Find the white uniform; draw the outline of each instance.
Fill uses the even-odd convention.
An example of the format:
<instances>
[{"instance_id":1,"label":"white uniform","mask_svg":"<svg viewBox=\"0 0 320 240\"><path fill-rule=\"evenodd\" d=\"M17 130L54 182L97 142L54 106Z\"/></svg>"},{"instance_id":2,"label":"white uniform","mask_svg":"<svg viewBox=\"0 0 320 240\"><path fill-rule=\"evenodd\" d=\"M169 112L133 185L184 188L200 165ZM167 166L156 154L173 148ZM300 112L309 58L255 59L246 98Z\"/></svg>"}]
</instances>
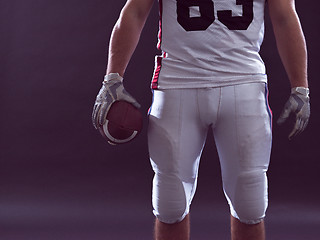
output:
<instances>
[{"instance_id":1,"label":"white uniform","mask_svg":"<svg viewBox=\"0 0 320 240\"><path fill-rule=\"evenodd\" d=\"M156 66L152 83L154 98L149 117L148 140L150 159L155 174L153 184L153 196L152 201L155 215L161 222L172 223L182 220L187 214L196 189L199 163L208 130L212 129L220 159L224 192L229 203L231 214L244 223L253 224L260 222L264 217L268 202L266 173L269 163L271 147L271 112L267 103L267 93L265 67L258 53L263 36L264 0L203 0L160 0L160 18L159 45L163 52L162 56L156 58Z\"/></svg>"},{"instance_id":2,"label":"white uniform","mask_svg":"<svg viewBox=\"0 0 320 240\"><path fill-rule=\"evenodd\" d=\"M264 10L265 0L163 0L159 0L160 10L159 38L158 47L163 52L162 56L156 57L154 77L152 83L152 89L187 88L212 87L223 86L256 81L266 82L265 66L259 54L260 46L262 42L264 34ZM231 16L226 16L228 10ZM239 1L239 5L235 4Z\"/></svg>"}]
</instances>

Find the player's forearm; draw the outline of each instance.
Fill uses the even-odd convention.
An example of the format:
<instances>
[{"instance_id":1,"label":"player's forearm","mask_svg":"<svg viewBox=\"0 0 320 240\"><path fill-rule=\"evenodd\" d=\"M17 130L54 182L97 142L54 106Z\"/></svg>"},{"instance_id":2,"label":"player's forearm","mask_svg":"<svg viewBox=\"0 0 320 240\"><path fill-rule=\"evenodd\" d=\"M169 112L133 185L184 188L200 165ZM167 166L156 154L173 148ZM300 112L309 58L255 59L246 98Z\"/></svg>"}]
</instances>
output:
<instances>
[{"instance_id":1,"label":"player's forearm","mask_svg":"<svg viewBox=\"0 0 320 240\"><path fill-rule=\"evenodd\" d=\"M118 73L123 76L126 68L137 45L139 41L140 35L144 26L147 15L138 17L135 13L131 12L129 8L124 8L118 20L113 29L112 34L110 40L108 58L107 74L113 72Z\"/></svg>"},{"instance_id":2,"label":"player's forearm","mask_svg":"<svg viewBox=\"0 0 320 240\"><path fill-rule=\"evenodd\" d=\"M140 36L141 30L135 26L130 26L133 24L127 24L122 21L124 20L119 19L114 28L110 40L108 59L107 74L111 72L115 72L123 76L123 75L133 53L138 43Z\"/></svg>"},{"instance_id":3,"label":"player's forearm","mask_svg":"<svg viewBox=\"0 0 320 240\"><path fill-rule=\"evenodd\" d=\"M290 16L282 19L273 19L273 27L276 39L278 50L280 56L290 81L291 87L296 87L300 86L304 87L308 87L307 74L307 50L305 40L298 17L295 13L291 13Z\"/></svg>"}]
</instances>

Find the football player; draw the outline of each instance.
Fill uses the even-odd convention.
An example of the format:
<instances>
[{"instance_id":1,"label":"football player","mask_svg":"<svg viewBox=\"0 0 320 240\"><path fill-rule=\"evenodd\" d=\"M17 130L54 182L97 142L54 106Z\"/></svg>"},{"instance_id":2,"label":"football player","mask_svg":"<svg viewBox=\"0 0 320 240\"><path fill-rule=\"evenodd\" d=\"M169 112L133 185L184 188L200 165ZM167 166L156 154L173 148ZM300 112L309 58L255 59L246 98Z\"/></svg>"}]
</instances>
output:
<instances>
[{"instance_id":1,"label":"football player","mask_svg":"<svg viewBox=\"0 0 320 240\"><path fill-rule=\"evenodd\" d=\"M189 208L196 190L199 161L208 130L213 132L220 160L224 192L230 207L232 240L265 240L264 219L268 203L266 174L270 160L272 118L268 103L267 77L264 64L259 53L264 34L264 12L267 4L272 23L279 53L291 84L291 94L277 123L283 123L291 113L295 114L296 121L292 131L289 135L290 139L304 130L308 122L310 113L307 74L307 53L305 40L295 8L295 0L195 0L158 0L160 14L158 47L162 52L161 56L156 56L153 78L151 82L154 98L149 115L148 142L151 165L154 171L152 198L153 212L156 217L155 228L155 239L180 239L184 240L189 239ZM113 101L125 99L137 105L136 101L123 89L122 77L139 40L140 35L154 0L128 0L122 10L119 18L113 29L109 49L107 74L94 108L93 119L95 126L103 124L108 108ZM116 93L110 101L111 88Z\"/></svg>"}]
</instances>

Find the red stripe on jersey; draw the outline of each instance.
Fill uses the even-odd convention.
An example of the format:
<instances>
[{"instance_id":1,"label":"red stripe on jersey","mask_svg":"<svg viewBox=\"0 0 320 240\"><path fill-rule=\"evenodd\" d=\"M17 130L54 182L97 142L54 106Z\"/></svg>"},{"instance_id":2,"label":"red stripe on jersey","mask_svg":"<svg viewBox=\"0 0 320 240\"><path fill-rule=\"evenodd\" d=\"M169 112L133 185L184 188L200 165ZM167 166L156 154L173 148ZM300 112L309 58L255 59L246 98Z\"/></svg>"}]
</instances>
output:
<instances>
[{"instance_id":1,"label":"red stripe on jersey","mask_svg":"<svg viewBox=\"0 0 320 240\"><path fill-rule=\"evenodd\" d=\"M162 58L162 56L157 56L156 59L156 66L154 72L152 81L151 86L152 89L158 89L158 81L161 68Z\"/></svg>"},{"instance_id":2,"label":"red stripe on jersey","mask_svg":"<svg viewBox=\"0 0 320 240\"><path fill-rule=\"evenodd\" d=\"M159 0L159 24L158 39L157 47L160 51L161 50L162 34L162 11L163 7L162 0Z\"/></svg>"},{"instance_id":3,"label":"red stripe on jersey","mask_svg":"<svg viewBox=\"0 0 320 240\"><path fill-rule=\"evenodd\" d=\"M166 52L162 52L164 53L160 56L156 56L156 65L154 70L153 77L151 85L152 90L153 89L158 89L158 85L159 77L162 65L162 59L167 57L167 56Z\"/></svg>"}]
</instances>

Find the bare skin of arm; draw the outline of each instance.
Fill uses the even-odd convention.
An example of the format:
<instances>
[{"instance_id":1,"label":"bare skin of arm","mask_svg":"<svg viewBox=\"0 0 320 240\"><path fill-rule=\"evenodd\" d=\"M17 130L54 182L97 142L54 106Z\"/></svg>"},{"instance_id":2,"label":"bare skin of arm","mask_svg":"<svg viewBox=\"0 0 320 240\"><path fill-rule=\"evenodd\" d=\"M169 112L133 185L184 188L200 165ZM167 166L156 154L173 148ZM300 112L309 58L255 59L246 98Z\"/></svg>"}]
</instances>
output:
<instances>
[{"instance_id":1,"label":"bare skin of arm","mask_svg":"<svg viewBox=\"0 0 320 240\"><path fill-rule=\"evenodd\" d=\"M141 33L154 1L155 0L128 0L123 8L119 17L113 29L110 41L108 59L107 74L112 73L118 73L123 76L126 68L137 45L139 41Z\"/></svg>"},{"instance_id":2,"label":"bare skin of arm","mask_svg":"<svg viewBox=\"0 0 320 240\"><path fill-rule=\"evenodd\" d=\"M307 50L306 46L305 39L298 16L295 9L295 0L268 0L269 13L273 27L277 45L278 51L287 74L289 78L290 82L292 88L297 87L308 87L307 72Z\"/></svg>"}]
</instances>

